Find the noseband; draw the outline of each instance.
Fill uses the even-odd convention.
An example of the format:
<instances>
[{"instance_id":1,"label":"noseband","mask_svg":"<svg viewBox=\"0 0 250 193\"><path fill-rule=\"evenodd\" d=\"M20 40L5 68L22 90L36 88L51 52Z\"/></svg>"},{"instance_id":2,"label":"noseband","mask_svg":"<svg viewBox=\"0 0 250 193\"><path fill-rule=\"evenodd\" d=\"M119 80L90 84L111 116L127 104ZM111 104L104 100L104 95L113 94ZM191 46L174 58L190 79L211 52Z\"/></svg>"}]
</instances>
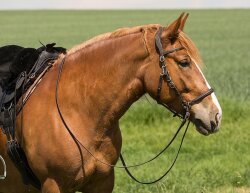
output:
<instances>
[{"instance_id":1,"label":"noseband","mask_svg":"<svg viewBox=\"0 0 250 193\"><path fill-rule=\"evenodd\" d=\"M184 47L175 48L165 51L163 49L161 41L161 35L163 31L163 27L160 27L156 34L155 41L156 41L156 45L159 55L159 60L162 71L160 75L157 91L157 102L165 107L171 111L176 117L176 115L186 120L189 118L190 114L191 107L195 104L196 104L200 102L205 98L210 95L214 92L213 88L211 88L206 92L202 94L196 98L190 101L186 101L178 90L173 81L171 77L167 68L167 64L165 58L168 54L184 49ZM178 97L184 111L184 114L179 113L172 109L166 104L161 102L160 99L163 81L165 79L168 85L175 93L177 97Z\"/></svg>"}]
</instances>

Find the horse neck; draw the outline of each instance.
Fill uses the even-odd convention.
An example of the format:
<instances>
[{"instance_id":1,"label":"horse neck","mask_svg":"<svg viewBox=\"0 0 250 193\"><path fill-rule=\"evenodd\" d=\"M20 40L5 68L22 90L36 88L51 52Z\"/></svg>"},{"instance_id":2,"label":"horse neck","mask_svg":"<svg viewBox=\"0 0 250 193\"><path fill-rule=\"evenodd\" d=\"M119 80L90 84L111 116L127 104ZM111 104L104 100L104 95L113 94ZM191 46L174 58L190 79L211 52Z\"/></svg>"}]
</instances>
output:
<instances>
[{"instance_id":1,"label":"horse neck","mask_svg":"<svg viewBox=\"0 0 250 193\"><path fill-rule=\"evenodd\" d=\"M65 67L62 78L63 91L66 102L70 98L75 98L69 102L74 104L75 110L83 116L88 117L88 121L92 121L95 127L101 126L108 128L117 123L120 117L124 114L131 104L141 97L145 93L143 86L144 67L147 62L148 55L146 51L142 33L137 33L111 39L110 39L96 43L79 51L74 54L69 55L66 59Z\"/></svg>"}]
</instances>

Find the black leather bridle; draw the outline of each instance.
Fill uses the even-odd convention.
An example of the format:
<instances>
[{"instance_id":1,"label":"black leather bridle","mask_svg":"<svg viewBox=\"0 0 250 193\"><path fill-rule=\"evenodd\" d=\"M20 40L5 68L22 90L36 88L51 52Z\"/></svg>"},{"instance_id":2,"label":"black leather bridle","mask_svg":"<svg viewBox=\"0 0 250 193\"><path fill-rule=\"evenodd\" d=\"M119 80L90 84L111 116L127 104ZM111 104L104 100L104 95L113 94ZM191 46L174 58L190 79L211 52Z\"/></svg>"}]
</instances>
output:
<instances>
[{"instance_id":1,"label":"black leather bridle","mask_svg":"<svg viewBox=\"0 0 250 193\"><path fill-rule=\"evenodd\" d=\"M171 77L167 68L167 64L165 58L168 54L184 49L184 47L175 48L165 51L163 49L161 41L161 35L163 31L164 27L160 27L156 34L155 41L156 41L156 45L159 55L159 60L162 71L160 75L157 91L157 102L162 105L168 109L176 115L184 119L188 119L190 115L190 111L192 106L200 102L205 98L210 95L214 92L214 88L211 88L206 92L202 94L196 98L190 101L186 101L178 90L173 81ZM166 104L160 101L161 97L161 92L162 88L163 80L165 80L170 88L174 91L179 100L184 111L184 114L179 113L172 109Z\"/></svg>"}]
</instances>

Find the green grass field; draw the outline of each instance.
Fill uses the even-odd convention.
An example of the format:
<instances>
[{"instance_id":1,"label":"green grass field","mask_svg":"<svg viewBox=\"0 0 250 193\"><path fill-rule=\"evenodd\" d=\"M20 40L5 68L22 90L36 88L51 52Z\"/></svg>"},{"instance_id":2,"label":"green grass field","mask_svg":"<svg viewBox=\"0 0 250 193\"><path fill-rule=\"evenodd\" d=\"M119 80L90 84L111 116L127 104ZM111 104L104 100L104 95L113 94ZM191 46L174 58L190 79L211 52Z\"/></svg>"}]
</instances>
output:
<instances>
[{"instance_id":1,"label":"green grass field","mask_svg":"<svg viewBox=\"0 0 250 193\"><path fill-rule=\"evenodd\" d=\"M198 47L203 57L205 65L204 72L209 82L215 87L217 96L223 109L223 119L220 132L207 138L201 135L191 126L185 139L183 148L175 166L168 176L155 185L140 185L130 179L122 169L116 169L115 193L218 193L250 193L250 187L250 54L250 10L192 10L185 29L186 33L192 38ZM8 44L19 44L25 46L40 47L39 40L44 43L56 41L58 45L69 48L86 40L96 35L123 27L154 23L168 24L183 11L165 11L160 11L0 11L0 46ZM171 114L154 102L149 103L145 98L134 104L121 121L121 125L123 136L123 152L128 164L134 164L150 158L163 148L173 135L180 122L177 118L172 118ZM164 156L154 162L131 171L142 181L149 181L157 178L166 170L174 156L180 141L180 136Z\"/></svg>"}]
</instances>

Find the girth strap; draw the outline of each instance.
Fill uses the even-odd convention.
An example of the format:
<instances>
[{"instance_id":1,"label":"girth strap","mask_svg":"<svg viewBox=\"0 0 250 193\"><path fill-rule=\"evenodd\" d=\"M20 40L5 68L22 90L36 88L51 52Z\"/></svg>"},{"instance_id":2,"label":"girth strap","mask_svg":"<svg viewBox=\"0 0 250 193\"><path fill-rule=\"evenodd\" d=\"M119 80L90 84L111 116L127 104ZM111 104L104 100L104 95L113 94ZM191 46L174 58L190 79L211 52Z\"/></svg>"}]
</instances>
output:
<instances>
[{"instance_id":1,"label":"girth strap","mask_svg":"<svg viewBox=\"0 0 250 193\"><path fill-rule=\"evenodd\" d=\"M28 163L25 153L20 145L16 140L11 140L7 142L7 152L9 157L13 162L17 169L19 170L22 177L23 183L27 185L30 184L36 188L40 190L41 188L41 184L39 180L33 172Z\"/></svg>"},{"instance_id":2,"label":"girth strap","mask_svg":"<svg viewBox=\"0 0 250 193\"><path fill-rule=\"evenodd\" d=\"M15 120L15 109L14 109L12 104L9 104L11 105L7 108L3 108L3 109L0 113L0 120L1 118L0 124L2 128L3 133L7 136L7 139L8 141L15 137L15 132L14 128L15 123L14 118Z\"/></svg>"}]
</instances>

